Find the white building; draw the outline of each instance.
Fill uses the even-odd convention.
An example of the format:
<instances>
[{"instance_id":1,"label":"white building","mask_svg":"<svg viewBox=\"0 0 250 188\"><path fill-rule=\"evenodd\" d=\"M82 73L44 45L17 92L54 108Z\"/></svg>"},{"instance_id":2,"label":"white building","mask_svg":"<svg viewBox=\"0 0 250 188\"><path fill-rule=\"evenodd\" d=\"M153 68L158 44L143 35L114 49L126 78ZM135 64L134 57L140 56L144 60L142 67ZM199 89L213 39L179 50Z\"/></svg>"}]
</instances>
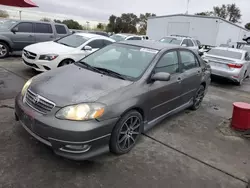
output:
<instances>
[{"instance_id":1,"label":"white building","mask_svg":"<svg viewBox=\"0 0 250 188\"><path fill-rule=\"evenodd\" d=\"M158 16L149 18L147 26L147 34L150 39L157 40L161 39L163 37L170 35L183 35L192 37L201 41L202 44L217 46L221 44L228 44L233 45L237 42L242 42L242 39L245 34L249 33L249 31L242 27L226 20L222 18L217 17L203 16L193 15L179 14L174 15Z\"/></svg>"}]
</instances>

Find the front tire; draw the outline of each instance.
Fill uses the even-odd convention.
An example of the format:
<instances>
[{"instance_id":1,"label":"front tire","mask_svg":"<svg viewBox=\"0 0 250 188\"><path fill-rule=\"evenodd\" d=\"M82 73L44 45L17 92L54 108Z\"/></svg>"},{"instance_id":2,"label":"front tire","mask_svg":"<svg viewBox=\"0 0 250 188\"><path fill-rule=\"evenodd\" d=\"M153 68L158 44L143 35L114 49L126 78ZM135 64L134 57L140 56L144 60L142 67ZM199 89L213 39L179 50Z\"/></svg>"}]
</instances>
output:
<instances>
[{"instance_id":1,"label":"front tire","mask_svg":"<svg viewBox=\"0 0 250 188\"><path fill-rule=\"evenodd\" d=\"M0 42L0 58L4 58L9 56L9 52L10 52L9 46L5 43L4 42Z\"/></svg>"},{"instance_id":2,"label":"front tire","mask_svg":"<svg viewBox=\"0 0 250 188\"><path fill-rule=\"evenodd\" d=\"M143 128L143 120L142 116L138 111L132 110L123 115L114 128L111 135L110 144L110 150L111 152L119 155L127 153L134 147L140 136L142 132Z\"/></svg>"},{"instance_id":3,"label":"front tire","mask_svg":"<svg viewBox=\"0 0 250 188\"><path fill-rule=\"evenodd\" d=\"M250 43L250 39L249 37L246 41L249 45Z\"/></svg>"},{"instance_id":4,"label":"front tire","mask_svg":"<svg viewBox=\"0 0 250 188\"><path fill-rule=\"evenodd\" d=\"M61 62L60 63L58 67L60 67L68 65L73 63L75 62L71 59L66 59Z\"/></svg>"},{"instance_id":5,"label":"front tire","mask_svg":"<svg viewBox=\"0 0 250 188\"><path fill-rule=\"evenodd\" d=\"M200 107L202 102L205 95L205 87L202 85L201 84L195 95L193 101L193 105L191 106L191 110L198 110Z\"/></svg>"}]
</instances>

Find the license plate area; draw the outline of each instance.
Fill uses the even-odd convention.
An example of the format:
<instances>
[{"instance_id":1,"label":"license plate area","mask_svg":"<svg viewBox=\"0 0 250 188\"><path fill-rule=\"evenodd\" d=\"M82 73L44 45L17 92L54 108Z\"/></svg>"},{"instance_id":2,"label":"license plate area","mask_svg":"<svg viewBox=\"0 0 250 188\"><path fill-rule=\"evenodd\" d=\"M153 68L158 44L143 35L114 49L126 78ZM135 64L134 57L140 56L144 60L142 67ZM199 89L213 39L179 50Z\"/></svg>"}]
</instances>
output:
<instances>
[{"instance_id":1,"label":"license plate area","mask_svg":"<svg viewBox=\"0 0 250 188\"><path fill-rule=\"evenodd\" d=\"M226 64L223 63L213 62L208 63L210 64L210 66L222 68L226 69L230 69L229 68Z\"/></svg>"}]
</instances>

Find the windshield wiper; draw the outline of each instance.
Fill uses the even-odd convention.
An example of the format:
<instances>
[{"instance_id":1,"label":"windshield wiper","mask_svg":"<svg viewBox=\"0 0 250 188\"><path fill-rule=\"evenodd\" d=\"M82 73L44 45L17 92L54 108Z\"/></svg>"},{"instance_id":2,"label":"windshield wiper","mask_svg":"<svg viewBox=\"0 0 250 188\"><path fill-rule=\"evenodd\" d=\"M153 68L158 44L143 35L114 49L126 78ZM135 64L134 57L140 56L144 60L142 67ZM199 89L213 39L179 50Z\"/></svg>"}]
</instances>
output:
<instances>
[{"instance_id":1,"label":"windshield wiper","mask_svg":"<svg viewBox=\"0 0 250 188\"><path fill-rule=\"evenodd\" d=\"M80 62L76 62L78 63L82 66L83 66L88 69L93 71L96 72L103 74L103 72L98 69L97 68L90 65L85 62L81 61L78 61Z\"/></svg>"},{"instance_id":2,"label":"windshield wiper","mask_svg":"<svg viewBox=\"0 0 250 188\"><path fill-rule=\"evenodd\" d=\"M125 80L127 80L126 77L116 72L105 68L99 67L93 67L101 71L106 73L107 74L111 76L113 76L120 79Z\"/></svg>"}]
</instances>

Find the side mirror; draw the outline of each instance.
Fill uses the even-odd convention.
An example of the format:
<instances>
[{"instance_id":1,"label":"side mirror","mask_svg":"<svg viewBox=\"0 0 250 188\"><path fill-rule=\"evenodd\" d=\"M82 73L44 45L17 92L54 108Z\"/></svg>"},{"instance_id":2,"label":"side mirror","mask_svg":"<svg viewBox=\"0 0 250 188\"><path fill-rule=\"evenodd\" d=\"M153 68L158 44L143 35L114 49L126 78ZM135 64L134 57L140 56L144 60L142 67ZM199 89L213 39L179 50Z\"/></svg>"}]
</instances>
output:
<instances>
[{"instance_id":1,"label":"side mirror","mask_svg":"<svg viewBox=\"0 0 250 188\"><path fill-rule=\"evenodd\" d=\"M201 51L198 52L199 56L203 56L204 54L204 52L199 52Z\"/></svg>"},{"instance_id":2,"label":"side mirror","mask_svg":"<svg viewBox=\"0 0 250 188\"><path fill-rule=\"evenodd\" d=\"M11 29L11 32L15 33L18 32L18 27L15 27Z\"/></svg>"},{"instance_id":3,"label":"side mirror","mask_svg":"<svg viewBox=\"0 0 250 188\"><path fill-rule=\"evenodd\" d=\"M152 74L151 80L154 81L169 81L170 79L170 74L165 72L157 72L159 73L155 73L153 76Z\"/></svg>"},{"instance_id":4,"label":"side mirror","mask_svg":"<svg viewBox=\"0 0 250 188\"><path fill-rule=\"evenodd\" d=\"M180 46L187 47L187 45L185 44L183 44Z\"/></svg>"},{"instance_id":5,"label":"side mirror","mask_svg":"<svg viewBox=\"0 0 250 188\"><path fill-rule=\"evenodd\" d=\"M203 58L203 61L207 64L209 64L208 60L204 60Z\"/></svg>"},{"instance_id":6,"label":"side mirror","mask_svg":"<svg viewBox=\"0 0 250 188\"><path fill-rule=\"evenodd\" d=\"M88 46L85 46L83 49L83 50L90 51L92 50L92 47Z\"/></svg>"}]
</instances>

